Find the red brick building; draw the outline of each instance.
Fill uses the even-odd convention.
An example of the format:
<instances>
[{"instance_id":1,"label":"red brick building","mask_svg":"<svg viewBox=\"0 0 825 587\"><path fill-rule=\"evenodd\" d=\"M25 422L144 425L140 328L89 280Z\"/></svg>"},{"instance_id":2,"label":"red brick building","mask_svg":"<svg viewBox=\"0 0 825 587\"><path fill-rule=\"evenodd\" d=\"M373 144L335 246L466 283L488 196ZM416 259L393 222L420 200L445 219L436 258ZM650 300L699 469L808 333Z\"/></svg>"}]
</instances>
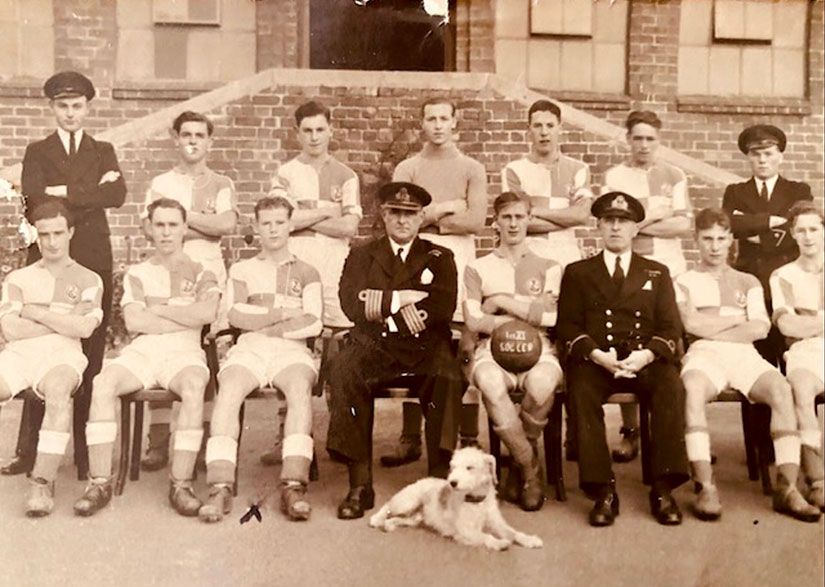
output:
<instances>
[{"instance_id":1,"label":"red brick building","mask_svg":"<svg viewBox=\"0 0 825 587\"><path fill-rule=\"evenodd\" d=\"M297 153L291 114L298 103L316 97L332 107L336 154L360 172L365 200L398 159L417 148L418 104L432 92L450 96L460 104L458 145L487 166L491 197L497 191L502 165L527 150L524 133L526 106L541 93L564 102L564 151L591 164L596 190L606 169L625 157L622 122L631 108L655 109L664 121L662 156L688 171L694 207L718 202L725 184L748 175L747 163L735 147L737 134L749 123L768 121L785 129L789 138L783 174L809 182L821 203L823 195L823 5L822 1L704 0L459 0L449 3L448 19L424 13L416 3L370 0L372 14L352 33L353 6L325 0L0 0L0 175L15 180L26 143L51 133L53 122L41 89L44 79L54 71L75 68L91 77L99 89L87 126L91 132L115 144L130 189L127 204L111 214L116 252L123 259L128 246L144 247L137 229L138 205L151 177L173 166L175 159L166 129L180 109L202 110L214 117L218 125L211 165L234 179L245 211L266 188L276 166ZM367 63L372 41L383 47L410 47L409 51L374 58L383 68L450 70L454 73L345 72L314 69ZM0 203L0 221L6 234L19 218L16 206ZM243 245L241 238L227 239L227 255L236 256ZM355 51L337 60L336 39ZM586 245L596 244L583 230ZM390 24L394 35L380 34Z\"/></svg>"}]
</instances>

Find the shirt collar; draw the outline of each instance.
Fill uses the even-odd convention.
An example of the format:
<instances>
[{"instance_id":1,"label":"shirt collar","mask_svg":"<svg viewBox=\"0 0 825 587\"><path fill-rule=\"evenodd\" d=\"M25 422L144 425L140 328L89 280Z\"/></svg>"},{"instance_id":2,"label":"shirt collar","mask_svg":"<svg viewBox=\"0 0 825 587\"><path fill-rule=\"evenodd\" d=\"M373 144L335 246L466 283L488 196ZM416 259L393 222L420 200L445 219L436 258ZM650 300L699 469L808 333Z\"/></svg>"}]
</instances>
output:
<instances>
[{"instance_id":1,"label":"shirt collar","mask_svg":"<svg viewBox=\"0 0 825 587\"><path fill-rule=\"evenodd\" d=\"M297 257L291 252L290 252L288 257L284 260L278 263L277 262L277 266L287 265L293 263L297 261ZM259 261L266 262L270 262L263 252L262 250L256 257Z\"/></svg>"},{"instance_id":2,"label":"shirt collar","mask_svg":"<svg viewBox=\"0 0 825 587\"><path fill-rule=\"evenodd\" d=\"M401 257L405 263L409 253L412 245L415 239L410 240L407 244L403 245L395 242L392 238L388 237L388 238L393 256L396 256L399 248L401 249Z\"/></svg>"},{"instance_id":3,"label":"shirt collar","mask_svg":"<svg viewBox=\"0 0 825 587\"><path fill-rule=\"evenodd\" d=\"M57 133L65 150L67 154L70 152L70 133L59 127L57 129ZM75 136L75 146L76 150L79 150L80 143L82 139L83 135L83 129L74 132Z\"/></svg>"},{"instance_id":4,"label":"shirt collar","mask_svg":"<svg viewBox=\"0 0 825 587\"><path fill-rule=\"evenodd\" d=\"M771 197L779 176L778 174L772 177L765 180L759 179L755 177L754 178L756 184L757 192L761 193L762 184L764 183L767 185L767 189L769 198Z\"/></svg>"},{"instance_id":5,"label":"shirt collar","mask_svg":"<svg viewBox=\"0 0 825 587\"><path fill-rule=\"evenodd\" d=\"M615 268L616 258L620 257L620 263L626 277L628 275L629 271L632 254L632 250L628 250L620 255L611 252L606 249L605 248L603 257L608 274L612 276Z\"/></svg>"}]
</instances>

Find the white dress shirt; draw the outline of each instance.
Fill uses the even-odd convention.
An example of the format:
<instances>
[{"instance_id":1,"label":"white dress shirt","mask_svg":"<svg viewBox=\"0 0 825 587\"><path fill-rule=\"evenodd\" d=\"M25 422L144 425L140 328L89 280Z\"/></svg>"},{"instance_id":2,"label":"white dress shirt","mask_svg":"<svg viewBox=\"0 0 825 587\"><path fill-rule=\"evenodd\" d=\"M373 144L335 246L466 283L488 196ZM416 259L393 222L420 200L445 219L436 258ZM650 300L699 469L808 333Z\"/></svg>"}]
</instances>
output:
<instances>
[{"instance_id":1,"label":"white dress shirt","mask_svg":"<svg viewBox=\"0 0 825 587\"><path fill-rule=\"evenodd\" d=\"M767 186L768 200L770 200L778 178L778 174L764 180L754 177L754 180L756 184L757 192L761 197L762 185L764 184Z\"/></svg>"},{"instance_id":2,"label":"white dress shirt","mask_svg":"<svg viewBox=\"0 0 825 587\"><path fill-rule=\"evenodd\" d=\"M70 152L70 133L61 128L58 127L57 132L66 153L69 154ZM75 131L75 145L76 153L78 149L83 136L83 132L81 128L81 130Z\"/></svg>"},{"instance_id":3,"label":"white dress shirt","mask_svg":"<svg viewBox=\"0 0 825 587\"><path fill-rule=\"evenodd\" d=\"M612 277L615 269L616 258L620 257L620 264L624 272L625 278L629 273L630 264L631 260L632 252L633 251L629 250L619 255L611 252L605 249L603 258L609 275Z\"/></svg>"}]
</instances>

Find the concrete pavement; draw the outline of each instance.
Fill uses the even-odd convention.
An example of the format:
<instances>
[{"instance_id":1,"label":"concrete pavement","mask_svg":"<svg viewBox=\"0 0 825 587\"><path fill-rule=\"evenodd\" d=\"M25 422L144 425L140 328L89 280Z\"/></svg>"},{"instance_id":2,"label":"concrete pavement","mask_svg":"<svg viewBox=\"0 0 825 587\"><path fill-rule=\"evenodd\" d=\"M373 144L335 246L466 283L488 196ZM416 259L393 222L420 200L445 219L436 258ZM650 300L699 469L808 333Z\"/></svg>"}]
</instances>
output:
<instances>
[{"instance_id":1,"label":"concrete pavement","mask_svg":"<svg viewBox=\"0 0 825 587\"><path fill-rule=\"evenodd\" d=\"M402 529L390 535L368 528L366 520L345 522L335 519L335 507L346 491L346 468L328 460L324 450L327 415L323 400L315 400L315 427L322 480L311 485L312 519L307 523L289 523L279 514L275 493L263 510L263 521L239 525L239 518L258 495L277 483L278 469L259 466L257 457L269 441L275 414L275 402L248 402L240 472L240 492L231 515L219 525L209 526L177 516L167 504L167 472L144 473L138 483L128 483L124 495L94 517L82 520L71 513L72 502L83 492L69 457L65 459L58 481L55 512L48 518L32 521L22 513L28 483L21 477L0 477L0 585L136 585L269 585L286 586L485 585L508 586L581 585L687 586L702 585L823 585L825 522L805 524L774 513L758 482L749 482L745 466L738 405L722 404L709 408L714 451L720 459L715 469L725 513L718 523L699 522L689 512L690 487L684 486L675 493L686 516L682 527L659 527L649 514L638 461L616 467L622 512L612 528L594 529L585 520L591 504L576 487L577 472L574 464L564 464L569 499L565 504L549 500L541 512L528 514L509 504L501 504L505 516L514 527L542 536L546 546L538 551L514 547L500 554L462 546L420 529ZM375 466L377 501L382 504L394 492L426 473L424 461L390 471ZM400 426L400 401L379 401L375 427L376 457L389 448ZM21 402L11 402L0 414L0 460L7 461L13 451ZM608 406L609 439L617 439L618 409ZM200 495L206 496L203 476L195 485Z\"/></svg>"}]
</instances>

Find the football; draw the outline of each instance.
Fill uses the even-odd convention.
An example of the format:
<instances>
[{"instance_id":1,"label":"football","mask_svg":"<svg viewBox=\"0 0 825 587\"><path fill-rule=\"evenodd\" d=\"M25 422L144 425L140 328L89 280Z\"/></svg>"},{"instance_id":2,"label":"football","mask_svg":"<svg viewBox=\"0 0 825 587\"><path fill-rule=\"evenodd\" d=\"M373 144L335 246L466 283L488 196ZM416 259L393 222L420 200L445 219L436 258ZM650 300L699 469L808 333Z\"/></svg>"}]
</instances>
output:
<instances>
[{"instance_id":1,"label":"football","mask_svg":"<svg viewBox=\"0 0 825 587\"><path fill-rule=\"evenodd\" d=\"M491 338L491 352L494 359L501 367L510 372L519 373L531 369L538 361L542 351L542 341L538 330L525 322L520 320L512 320L496 328L493 332Z\"/></svg>"}]
</instances>

